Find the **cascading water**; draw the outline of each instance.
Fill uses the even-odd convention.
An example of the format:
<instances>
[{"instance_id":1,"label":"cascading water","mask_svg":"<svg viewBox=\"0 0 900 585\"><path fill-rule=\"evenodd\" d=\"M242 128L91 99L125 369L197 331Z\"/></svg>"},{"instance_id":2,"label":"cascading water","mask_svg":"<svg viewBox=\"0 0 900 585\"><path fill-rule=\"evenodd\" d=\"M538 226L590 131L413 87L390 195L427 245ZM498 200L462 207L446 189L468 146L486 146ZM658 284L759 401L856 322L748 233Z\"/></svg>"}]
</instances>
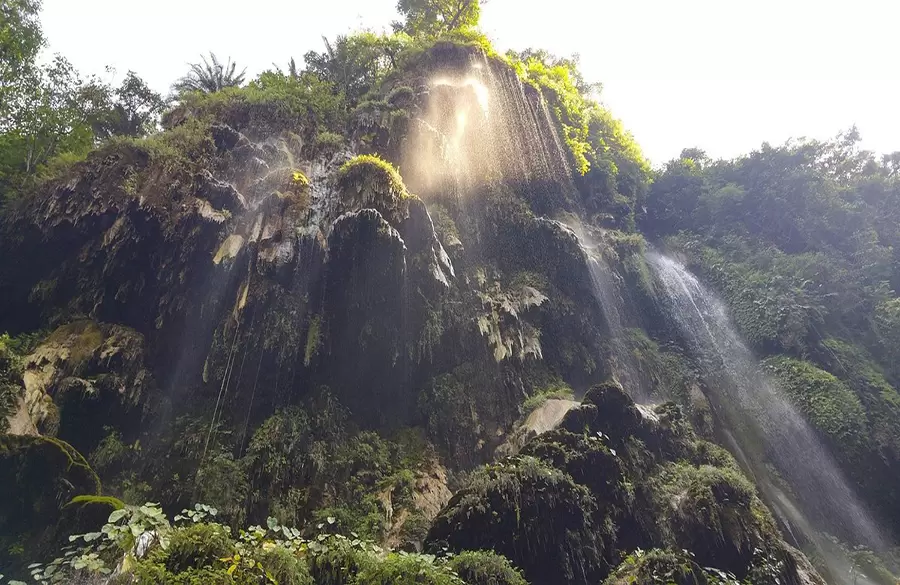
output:
<instances>
[{"instance_id":1,"label":"cascading water","mask_svg":"<svg viewBox=\"0 0 900 585\"><path fill-rule=\"evenodd\" d=\"M536 186L573 193L574 187L566 156L545 102L539 94L528 87L507 67L499 67L481 52L471 55L465 66L452 68L431 78L428 83L429 93L425 106L414 121L413 130L404 150L403 163L404 177L414 192L424 196L453 194L464 203L466 197L485 185L501 183L518 188L528 189Z\"/></svg>"},{"instance_id":2,"label":"cascading water","mask_svg":"<svg viewBox=\"0 0 900 585\"><path fill-rule=\"evenodd\" d=\"M826 563L833 578L842 580L853 565L822 537L823 532L837 533L846 539L880 550L886 547L882 535L829 454L807 422L771 380L761 372L758 362L734 329L723 303L711 293L682 265L669 257L656 253L647 253L647 260L661 286L667 311L702 366L707 395L723 422L727 424L726 443L756 480L768 503L778 515L787 531L806 547L813 546ZM778 474L770 473L769 464L773 465ZM787 489L779 488L780 480L787 484Z\"/></svg>"},{"instance_id":3,"label":"cascading water","mask_svg":"<svg viewBox=\"0 0 900 585\"><path fill-rule=\"evenodd\" d=\"M645 402L651 399L651 393L643 383L634 357L628 349L627 315L621 280L604 253L604 245L599 244L592 239L580 222L574 221L564 225L575 235L582 250L590 277L592 290L599 305L608 329L609 339L609 363L614 376L630 394L636 402Z\"/></svg>"}]
</instances>

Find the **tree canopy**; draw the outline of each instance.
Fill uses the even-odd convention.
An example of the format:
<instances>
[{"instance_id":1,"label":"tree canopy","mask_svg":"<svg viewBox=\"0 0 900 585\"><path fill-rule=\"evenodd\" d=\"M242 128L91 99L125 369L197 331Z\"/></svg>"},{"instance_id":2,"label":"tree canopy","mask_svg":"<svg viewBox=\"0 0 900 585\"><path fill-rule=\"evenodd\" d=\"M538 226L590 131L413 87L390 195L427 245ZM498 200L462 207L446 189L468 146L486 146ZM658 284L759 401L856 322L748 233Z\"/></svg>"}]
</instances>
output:
<instances>
[{"instance_id":1,"label":"tree canopy","mask_svg":"<svg viewBox=\"0 0 900 585\"><path fill-rule=\"evenodd\" d=\"M480 14L480 0L398 0L397 10L406 20L401 23L395 23L395 28L411 35L426 35L437 36L443 33L459 29L473 28L478 25Z\"/></svg>"}]
</instances>

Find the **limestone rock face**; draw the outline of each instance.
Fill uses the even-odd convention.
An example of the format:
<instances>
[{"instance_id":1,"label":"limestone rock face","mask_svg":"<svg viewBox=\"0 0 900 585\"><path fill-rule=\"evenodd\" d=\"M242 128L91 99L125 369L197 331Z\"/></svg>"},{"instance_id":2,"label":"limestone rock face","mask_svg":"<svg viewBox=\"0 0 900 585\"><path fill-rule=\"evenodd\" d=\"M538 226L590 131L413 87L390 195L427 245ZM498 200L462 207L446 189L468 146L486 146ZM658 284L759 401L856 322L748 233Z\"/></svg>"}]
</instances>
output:
<instances>
[{"instance_id":1,"label":"limestone rock face","mask_svg":"<svg viewBox=\"0 0 900 585\"><path fill-rule=\"evenodd\" d=\"M24 395L20 411L13 415L17 422L10 430L15 434L35 434L38 430L44 434L58 435L81 447L92 447L99 438L96 425L123 426L135 414L155 385L152 375L144 363L145 341L139 333L121 326L82 320L58 328L25 359L23 375ZM60 410L65 411L65 419L61 421Z\"/></svg>"},{"instance_id":2,"label":"limestone rock face","mask_svg":"<svg viewBox=\"0 0 900 585\"><path fill-rule=\"evenodd\" d=\"M0 363L0 403L12 434L0 437L0 485L15 485L15 497L0 503L0 557L20 534L29 545L28 522L52 523L67 513L90 516L114 502L94 500L60 511L73 496L99 494L93 463L107 493L136 504L158 500L167 511L207 502L235 526L265 525L271 516L315 539L319 524L407 550L495 551L508 557L533 585L617 585L670 569L676 584L703 583L711 566L763 585L817 583L815 572L781 541L770 515L727 453L696 436L676 405L636 406L622 387L610 381L609 343L616 340L598 302L579 239L563 222L579 204L563 141L555 145L553 105L503 61L473 46L441 40L428 50L415 43L398 54L400 67L358 105L327 121L317 119L332 90L291 79L279 97L260 101L256 85L181 104L166 116L164 131L142 140L112 140L0 213L0 333L31 340L12 368ZM633 249L620 257L623 288L641 273L641 236L632 232L619 236ZM492 582L490 575L519 574L503 559L468 555L466 569ZM453 128L481 146L464 166L446 148ZM495 92L495 108L510 108L513 117L492 119L478 102L481 89ZM524 404L563 388L583 401L551 399L525 417ZM656 344L657 314L647 309L639 323ZM709 416L703 437L717 431L712 405L694 401ZM459 106L476 115L466 129L451 109ZM407 160L417 144L428 148L427 162ZM428 126L431 98L441 118ZM639 549L656 553L628 561ZM431 133L422 143L413 132Z\"/></svg>"}]
</instances>

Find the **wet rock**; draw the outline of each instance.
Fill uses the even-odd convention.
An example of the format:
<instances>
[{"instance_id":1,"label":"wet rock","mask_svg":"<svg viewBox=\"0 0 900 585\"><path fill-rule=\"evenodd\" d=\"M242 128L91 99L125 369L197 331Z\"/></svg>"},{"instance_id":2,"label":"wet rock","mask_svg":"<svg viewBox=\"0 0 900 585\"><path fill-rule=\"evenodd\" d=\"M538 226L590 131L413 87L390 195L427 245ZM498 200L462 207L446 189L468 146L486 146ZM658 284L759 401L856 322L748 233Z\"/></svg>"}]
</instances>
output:
<instances>
[{"instance_id":1,"label":"wet rock","mask_svg":"<svg viewBox=\"0 0 900 585\"><path fill-rule=\"evenodd\" d=\"M595 523L596 504L588 489L575 483L570 476L532 457L519 457L486 467L474 473L469 487L457 492L433 525L427 541L433 547L446 543L453 550L492 550L507 557L524 572L526 579L535 585L566 583L584 585L597 583L607 571L604 554L608 553L612 543L608 527Z\"/></svg>"},{"instance_id":2,"label":"wet rock","mask_svg":"<svg viewBox=\"0 0 900 585\"><path fill-rule=\"evenodd\" d=\"M505 443L498 448L496 453L498 457L512 456L518 453L527 442L541 435L558 427L567 413L573 409L579 407L580 403L571 400L557 399L548 399L528 415L524 422L515 428Z\"/></svg>"},{"instance_id":3,"label":"wet rock","mask_svg":"<svg viewBox=\"0 0 900 585\"><path fill-rule=\"evenodd\" d=\"M403 394L402 379L406 321L405 309L409 304L405 243L399 233L375 209L365 209L339 217L328 239L328 257L325 269L324 294L327 349L338 384L345 394L341 398L351 409L369 416L390 416L398 420L405 420L407 409L412 407L411 398ZM347 363L354 363L354 368L348 368Z\"/></svg>"},{"instance_id":4,"label":"wet rock","mask_svg":"<svg viewBox=\"0 0 900 585\"><path fill-rule=\"evenodd\" d=\"M152 375L144 363L144 338L135 331L120 326L81 320L58 328L26 358L23 379L25 390L25 407L34 427L46 433L56 434L81 448L91 448L99 439L104 426L125 427L139 412L139 407L155 384ZM59 420L59 409L65 413L64 422Z\"/></svg>"},{"instance_id":5,"label":"wet rock","mask_svg":"<svg viewBox=\"0 0 900 585\"><path fill-rule=\"evenodd\" d=\"M231 150L239 146L250 146L250 141L244 135L227 125L223 124L212 124L211 131L216 147L221 150Z\"/></svg>"},{"instance_id":6,"label":"wet rock","mask_svg":"<svg viewBox=\"0 0 900 585\"><path fill-rule=\"evenodd\" d=\"M215 208L228 210L233 213L237 213L247 208L247 203L242 194L231 184L215 178L207 170L202 175L203 182L199 192L199 196L209 201Z\"/></svg>"}]
</instances>

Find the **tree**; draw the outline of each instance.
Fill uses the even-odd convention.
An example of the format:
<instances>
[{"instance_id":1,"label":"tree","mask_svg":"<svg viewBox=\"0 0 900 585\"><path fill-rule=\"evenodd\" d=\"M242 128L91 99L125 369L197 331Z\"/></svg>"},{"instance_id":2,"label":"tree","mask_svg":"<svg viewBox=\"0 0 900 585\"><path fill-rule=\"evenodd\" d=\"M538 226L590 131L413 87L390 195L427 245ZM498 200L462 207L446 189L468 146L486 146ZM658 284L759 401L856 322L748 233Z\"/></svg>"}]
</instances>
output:
<instances>
[{"instance_id":1,"label":"tree","mask_svg":"<svg viewBox=\"0 0 900 585\"><path fill-rule=\"evenodd\" d=\"M89 122L89 113L94 106L82 91L85 85L74 68L65 58L57 55L52 63L40 69L37 74L26 79L19 89L19 96L12 108L8 128L0 137L0 185L12 188L33 177L40 168L56 155L66 152L81 154L89 150L94 141Z\"/></svg>"},{"instance_id":2,"label":"tree","mask_svg":"<svg viewBox=\"0 0 900 585\"><path fill-rule=\"evenodd\" d=\"M106 86L97 87L100 108L91 122L95 138L101 140L116 136L142 137L154 131L159 118L165 108L166 103L162 96L152 90L134 71L129 71L120 86L116 89Z\"/></svg>"},{"instance_id":3,"label":"tree","mask_svg":"<svg viewBox=\"0 0 900 585\"><path fill-rule=\"evenodd\" d=\"M202 63L191 63L189 73L178 80L173 87L174 91L180 94L195 91L206 93L213 93L229 87L238 87L244 82L246 67L240 73L236 72L237 64L232 62L230 57L224 65L218 60L215 54L211 52L209 61L205 56L201 55Z\"/></svg>"},{"instance_id":4,"label":"tree","mask_svg":"<svg viewBox=\"0 0 900 585\"><path fill-rule=\"evenodd\" d=\"M0 110L0 114L4 116L9 94L15 91L19 81L33 72L35 60L44 43L44 39L38 19L38 14L41 5L39 0L3 0L0 4Z\"/></svg>"},{"instance_id":5,"label":"tree","mask_svg":"<svg viewBox=\"0 0 900 585\"><path fill-rule=\"evenodd\" d=\"M389 70L395 66L395 59L402 46L402 40L394 36L381 35L371 32L362 32L349 35L339 35L333 43L323 37L326 50L321 53L310 51L304 57L308 71L324 81L332 83L337 93L342 93L351 105L355 104L379 82Z\"/></svg>"},{"instance_id":6,"label":"tree","mask_svg":"<svg viewBox=\"0 0 900 585\"><path fill-rule=\"evenodd\" d=\"M423 35L433 36L459 29L473 28L477 26L480 16L480 0L398 0L397 10L405 19L405 23L394 23L395 29L404 31L413 36Z\"/></svg>"}]
</instances>

